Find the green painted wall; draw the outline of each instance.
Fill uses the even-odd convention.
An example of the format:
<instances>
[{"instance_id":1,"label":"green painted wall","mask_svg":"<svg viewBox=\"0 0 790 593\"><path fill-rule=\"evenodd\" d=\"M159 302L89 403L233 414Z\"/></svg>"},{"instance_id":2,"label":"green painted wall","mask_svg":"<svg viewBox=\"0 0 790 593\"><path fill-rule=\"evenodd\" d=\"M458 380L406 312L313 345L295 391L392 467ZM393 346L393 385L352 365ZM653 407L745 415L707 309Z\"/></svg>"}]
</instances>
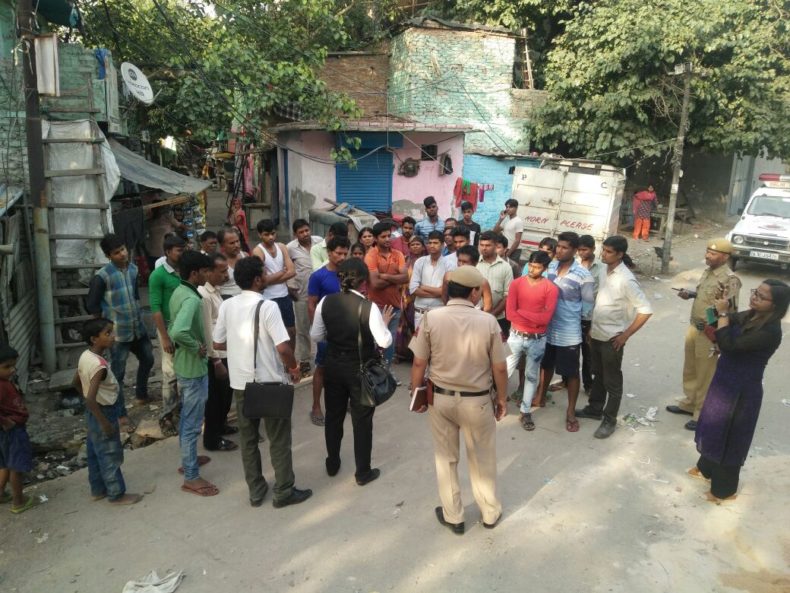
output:
<instances>
[{"instance_id":1,"label":"green painted wall","mask_svg":"<svg viewBox=\"0 0 790 593\"><path fill-rule=\"evenodd\" d=\"M433 28L410 28L392 40L388 98L389 113L412 118L425 123L466 123L480 131L466 134L465 151L486 154L503 154L526 153L530 144L524 132L525 113L536 92L513 89L513 65L515 54L515 38L491 33Z\"/></svg>"}]
</instances>

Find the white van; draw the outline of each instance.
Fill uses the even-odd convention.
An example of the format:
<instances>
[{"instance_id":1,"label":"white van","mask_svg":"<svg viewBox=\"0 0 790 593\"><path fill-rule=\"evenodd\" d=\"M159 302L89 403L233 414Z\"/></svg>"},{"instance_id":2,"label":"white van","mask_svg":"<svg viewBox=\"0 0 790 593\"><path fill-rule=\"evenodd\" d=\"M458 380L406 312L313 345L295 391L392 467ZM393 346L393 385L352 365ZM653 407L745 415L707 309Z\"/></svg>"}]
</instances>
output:
<instances>
[{"instance_id":1,"label":"white van","mask_svg":"<svg viewBox=\"0 0 790 593\"><path fill-rule=\"evenodd\" d=\"M755 191L749 200L737 224L727 235L734 249L731 259L731 266L733 270L739 260L777 264L786 270L790 262L790 175L770 174L762 174L759 178L765 185Z\"/></svg>"},{"instance_id":2,"label":"white van","mask_svg":"<svg viewBox=\"0 0 790 593\"><path fill-rule=\"evenodd\" d=\"M555 237L564 231L573 231L580 235L592 235L598 245L609 236L617 233L625 182L625 171L608 165L573 160L545 160L540 168L516 167L514 171L512 197L518 201L518 216L524 221L521 248L530 251L536 250L541 239L548 236Z\"/></svg>"}]
</instances>

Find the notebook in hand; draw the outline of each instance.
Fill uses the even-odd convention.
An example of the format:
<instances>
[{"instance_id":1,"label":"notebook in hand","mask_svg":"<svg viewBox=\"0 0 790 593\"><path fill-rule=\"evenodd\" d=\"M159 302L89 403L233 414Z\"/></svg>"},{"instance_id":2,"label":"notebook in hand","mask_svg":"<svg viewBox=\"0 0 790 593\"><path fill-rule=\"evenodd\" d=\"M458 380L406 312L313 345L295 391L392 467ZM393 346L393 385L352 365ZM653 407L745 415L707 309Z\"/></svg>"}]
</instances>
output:
<instances>
[{"instance_id":1,"label":"notebook in hand","mask_svg":"<svg viewBox=\"0 0 790 593\"><path fill-rule=\"evenodd\" d=\"M426 387L420 387L413 389L409 410L415 412L417 412L423 408L423 407L428 405L428 393Z\"/></svg>"}]
</instances>

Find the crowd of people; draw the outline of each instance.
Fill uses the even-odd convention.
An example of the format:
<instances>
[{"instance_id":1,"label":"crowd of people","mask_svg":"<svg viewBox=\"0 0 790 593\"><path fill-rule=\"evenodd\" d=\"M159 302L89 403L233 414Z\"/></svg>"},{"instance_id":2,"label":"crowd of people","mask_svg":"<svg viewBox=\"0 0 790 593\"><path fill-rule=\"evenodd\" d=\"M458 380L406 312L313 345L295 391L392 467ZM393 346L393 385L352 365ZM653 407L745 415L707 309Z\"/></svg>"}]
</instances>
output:
<instances>
[{"instance_id":1,"label":"crowd of people","mask_svg":"<svg viewBox=\"0 0 790 593\"><path fill-rule=\"evenodd\" d=\"M460 219L439 219L436 199L427 197L424 219L385 220L359 231L359 241L352 246L346 222L332 224L324 237L314 236L306 219L293 221L291 242L279 243L274 221L262 220L256 226L260 242L249 251L241 249L249 242L234 226L200 235L201 250L190 249L179 235L166 235L149 281L149 300L161 353L162 403L159 423L164 436L179 436L183 491L201 496L216 496L220 489L201 474L210 457L198 454L198 438L207 452L240 450L251 506L261 506L269 487L262 470L260 443L267 439L274 474L273 505L278 508L306 501L313 492L294 486L290 418L248 418L243 414L246 384L312 381L311 423L324 428L328 476L340 473L344 419L351 414L356 483L363 487L381 476L372 463L374 411L360 397L360 372L367 362L381 358L385 365L411 360L410 391L416 396L424 389L427 403L416 411L429 413L441 505L435 509L438 522L458 535L465 531L458 475L460 433L464 434L473 492L486 528L496 527L503 513L496 495L495 423L506 415L508 399L518 404L520 427L532 432L556 374L567 392L566 431L578 432L580 418L600 421L593 437L604 440L614 433L623 392L622 364L626 343L652 316L652 308L631 269L627 239L611 235L598 246L592 236L567 232L543 239L521 264L522 226L515 200L508 200L494 228L485 231L473 219L474 207L462 202ZM759 414L763 368L781 341L780 321L787 311L790 290L784 282L767 280L751 294L749 311L736 313L740 281L726 265L732 247L724 239L708 243L705 272L696 291L678 290L680 299L694 299L686 344L683 383L686 398L666 410L693 416L686 427L695 432L700 459L689 475L711 480L710 498L716 501L733 497ZM108 234L100 244L109 261L92 279L85 307L93 316L82 329L87 348L80 358L74 383L86 399L90 496L117 504L135 504L142 496L127 492L121 469L123 455L119 431L133 431L124 396L125 367L130 351L138 360L135 396L137 405L149 402L148 381L154 362L152 342L143 320L137 271L120 236ZM7 346L0 347L0 494L16 513L33 506L33 497L23 496L20 474L32 468L24 402L11 382L16 353ZM235 402L237 425L227 422L230 409ZM581 390L589 396L586 405L576 408Z\"/></svg>"}]
</instances>

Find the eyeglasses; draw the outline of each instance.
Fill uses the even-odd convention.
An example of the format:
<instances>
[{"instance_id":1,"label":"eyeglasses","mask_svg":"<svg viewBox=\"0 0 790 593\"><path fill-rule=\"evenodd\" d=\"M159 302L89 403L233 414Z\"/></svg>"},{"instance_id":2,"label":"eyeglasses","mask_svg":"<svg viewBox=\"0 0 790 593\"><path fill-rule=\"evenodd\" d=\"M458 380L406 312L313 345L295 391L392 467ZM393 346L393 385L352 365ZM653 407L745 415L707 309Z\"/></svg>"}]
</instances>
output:
<instances>
[{"instance_id":1,"label":"eyeglasses","mask_svg":"<svg viewBox=\"0 0 790 593\"><path fill-rule=\"evenodd\" d=\"M772 302L771 298L765 296L758 292L758 289L751 289L750 292L751 294L756 300L768 302Z\"/></svg>"}]
</instances>

